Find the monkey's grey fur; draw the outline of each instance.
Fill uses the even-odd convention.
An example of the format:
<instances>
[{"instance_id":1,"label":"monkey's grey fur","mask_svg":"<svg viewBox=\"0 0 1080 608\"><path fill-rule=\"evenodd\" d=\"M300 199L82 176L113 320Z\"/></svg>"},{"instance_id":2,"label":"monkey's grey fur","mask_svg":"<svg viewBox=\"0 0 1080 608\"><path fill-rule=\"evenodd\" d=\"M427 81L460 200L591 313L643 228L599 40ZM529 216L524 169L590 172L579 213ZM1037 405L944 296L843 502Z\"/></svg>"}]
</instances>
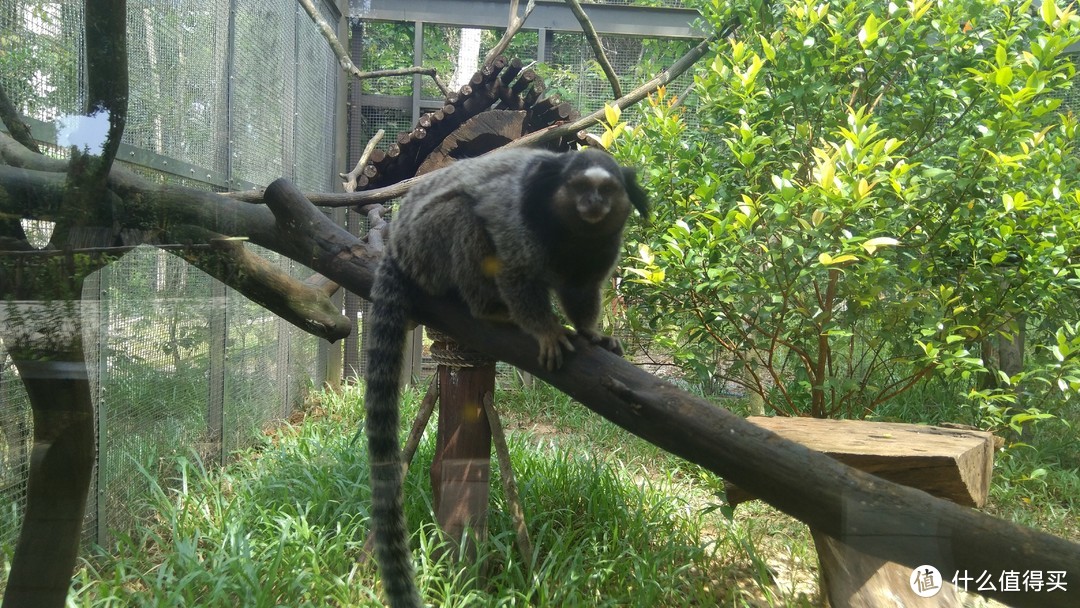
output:
<instances>
[{"instance_id":1,"label":"monkey's grey fur","mask_svg":"<svg viewBox=\"0 0 1080 608\"><path fill-rule=\"evenodd\" d=\"M422 297L457 293L475 317L509 319L538 340L540 364L551 370L561 366L565 351L573 351L569 333L552 311L550 293L554 291L577 334L621 355L618 341L597 332L602 282L610 276L620 250L622 229L633 207L646 216L649 204L631 169L620 166L607 154L596 150L562 154L545 151L522 149L497 152L473 159L459 161L411 189L391 223L388 249L378 268L371 295L373 303L369 336L365 426L369 445L376 554L386 596L392 608L414 608L422 605L414 580L402 501L402 467L398 444L400 375L410 303Z\"/></svg>"}]
</instances>

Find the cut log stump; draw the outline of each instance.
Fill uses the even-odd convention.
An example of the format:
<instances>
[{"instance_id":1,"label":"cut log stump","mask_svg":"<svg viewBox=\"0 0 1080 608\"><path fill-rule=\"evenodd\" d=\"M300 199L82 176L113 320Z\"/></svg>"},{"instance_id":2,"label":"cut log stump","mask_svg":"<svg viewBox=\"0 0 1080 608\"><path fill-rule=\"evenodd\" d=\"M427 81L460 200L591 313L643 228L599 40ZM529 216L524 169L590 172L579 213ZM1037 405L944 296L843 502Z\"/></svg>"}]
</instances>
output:
<instances>
[{"instance_id":1,"label":"cut log stump","mask_svg":"<svg viewBox=\"0 0 1080 608\"><path fill-rule=\"evenodd\" d=\"M887 479L963 505L981 507L986 501L992 469L994 442L992 434L982 431L911 424L802 418L750 417L750 421L809 448L826 454L848 465ZM840 540L811 529L819 559L822 594L834 608L950 607L960 605L956 588L948 582L953 574L942 572L941 590L930 598L917 596L911 585L913 570L909 567L875 558L855 550ZM729 505L734 506L756 498L729 482L726 486ZM927 556L927 565L933 565L933 556Z\"/></svg>"}]
</instances>

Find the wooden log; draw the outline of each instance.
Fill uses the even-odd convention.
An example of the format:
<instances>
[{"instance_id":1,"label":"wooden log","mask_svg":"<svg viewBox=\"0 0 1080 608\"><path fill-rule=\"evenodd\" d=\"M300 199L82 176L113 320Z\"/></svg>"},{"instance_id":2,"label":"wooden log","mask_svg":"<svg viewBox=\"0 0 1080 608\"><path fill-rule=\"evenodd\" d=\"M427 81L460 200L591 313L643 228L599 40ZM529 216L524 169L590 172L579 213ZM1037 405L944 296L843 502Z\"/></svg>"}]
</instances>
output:
<instances>
[{"instance_id":1,"label":"wooden log","mask_svg":"<svg viewBox=\"0 0 1080 608\"><path fill-rule=\"evenodd\" d=\"M536 80L528 92L524 97L524 102L527 107L534 105L546 91L546 86L542 80Z\"/></svg>"},{"instance_id":2,"label":"wooden log","mask_svg":"<svg viewBox=\"0 0 1080 608\"><path fill-rule=\"evenodd\" d=\"M842 542L825 534L811 530L819 562L822 596L827 597L830 606L852 608L883 608L893 606L917 606L921 608L950 608L963 605L956 587L946 582L940 582L938 591L933 597L918 597L909 584L913 573L911 568L862 553ZM934 559L928 559L928 565Z\"/></svg>"},{"instance_id":3,"label":"wooden log","mask_svg":"<svg viewBox=\"0 0 1080 608\"><path fill-rule=\"evenodd\" d=\"M502 68L497 66L493 63L491 64L487 64L482 67L479 72L482 78L482 83L487 84L493 82L496 78Z\"/></svg>"},{"instance_id":4,"label":"wooden log","mask_svg":"<svg viewBox=\"0 0 1080 608\"><path fill-rule=\"evenodd\" d=\"M520 95L514 93L510 87L503 84L501 80L496 80L496 86L495 90L499 103L495 109L500 110L517 110L524 109L524 102Z\"/></svg>"},{"instance_id":5,"label":"wooden log","mask_svg":"<svg viewBox=\"0 0 1080 608\"><path fill-rule=\"evenodd\" d=\"M526 115L525 111L492 110L481 113L467 121L460 127L448 136L423 160L417 171L418 176L448 165L458 158L479 156L520 137L523 132Z\"/></svg>"},{"instance_id":6,"label":"wooden log","mask_svg":"<svg viewBox=\"0 0 1080 608\"><path fill-rule=\"evenodd\" d=\"M523 71L511 87L512 92L515 94L520 95L536 81L538 77L535 71L530 68Z\"/></svg>"},{"instance_id":7,"label":"wooden log","mask_svg":"<svg viewBox=\"0 0 1080 608\"><path fill-rule=\"evenodd\" d=\"M536 115L547 112L557 105L561 101L558 95L554 95L538 100L530 107L529 111L530 115Z\"/></svg>"},{"instance_id":8,"label":"wooden log","mask_svg":"<svg viewBox=\"0 0 1080 608\"><path fill-rule=\"evenodd\" d=\"M430 471L436 517L441 529L452 541L449 545L465 549L462 559L475 562L477 541L486 535L490 474L491 431L483 405L486 399L493 399L495 384L495 366L494 361L474 367L452 367L440 364L437 371L440 391L436 453ZM465 537L467 530L472 536Z\"/></svg>"},{"instance_id":9,"label":"wooden log","mask_svg":"<svg viewBox=\"0 0 1080 608\"><path fill-rule=\"evenodd\" d=\"M496 98L494 84L474 86L473 94L462 105L463 110L471 117L491 108Z\"/></svg>"},{"instance_id":10,"label":"wooden log","mask_svg":"<svg viewBox=\"0 0 1080 608\"><path fill-rule=\"evenodd\" d=\"M507 66L502 71L499 78L501 82L504 86L509 87L514 78L519 74L523 66L523 64L519 58L514 58L508 62Z\"/></svg>"}]
</instances>

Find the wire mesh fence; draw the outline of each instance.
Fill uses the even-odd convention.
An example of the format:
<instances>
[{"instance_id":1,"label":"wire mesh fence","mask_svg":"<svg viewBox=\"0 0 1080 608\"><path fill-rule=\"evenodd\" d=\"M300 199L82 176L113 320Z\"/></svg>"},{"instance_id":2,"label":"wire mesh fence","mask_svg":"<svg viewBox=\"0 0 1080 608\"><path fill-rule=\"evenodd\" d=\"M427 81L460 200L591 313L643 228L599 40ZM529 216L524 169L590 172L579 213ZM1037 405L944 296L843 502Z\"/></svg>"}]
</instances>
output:
<instances>
[{"instance_id":1,"label":"wire mesh fence","mask_svg":"<svg viewBox=\"0 0 1080 608\"><path fill-rule=\"evenodd\" d=\"M91 276L84 284L84 345L95 399L98 461L87 507L84 541L108 547L116 534L131 528L153 477L167 477L176 455L195 456L215 464L257 441L268 425L287 418L315 381L318 341L164 250L142 245ZM119 160L145 178L209 191L263 185L284 175L308 192L335 190L339 68L323 37L295 0L213 2L209 3L129 0L127 17L130 89L129 114ZM63 118L84 113L86 100L82 3L0 0L0 83L43 142L53 156L67 155L62 143L50 138ZM29 401L6 349L0 341L0 556L11 554L23 514L33 424ZM255 251L296 278L307 278L310 271L269 251ZM331 23L337 18L325 3L316 3Z\"/></svg>"}]
</instances>

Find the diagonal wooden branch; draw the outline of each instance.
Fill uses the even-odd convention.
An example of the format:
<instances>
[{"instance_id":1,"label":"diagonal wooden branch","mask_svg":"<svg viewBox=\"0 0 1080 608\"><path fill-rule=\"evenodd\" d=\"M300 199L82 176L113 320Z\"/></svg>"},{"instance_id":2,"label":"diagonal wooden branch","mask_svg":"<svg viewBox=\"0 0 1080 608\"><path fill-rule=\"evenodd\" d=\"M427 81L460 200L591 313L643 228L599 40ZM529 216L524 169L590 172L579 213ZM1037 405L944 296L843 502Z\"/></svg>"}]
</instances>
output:
<instances>
[{"instance_id":1,"label":"diagonal wooden branch","mask_svg":"<svg viewBox=\"0 0 1080 608\"><path fill-rule=\"evenodd\" d=\"M178 250L180 257L237 291L254 302L302 330L332 342L348 336L351 331L351 323L330 299L327 286L316 286L305 284L244 247L243 239L223 237L199 228L186 226L172 232L183 236L194 242L209 243L210 248L193 248Z\"/></svg>"},{"instance_id":2,"label":"diagonal wooden branch","mask_svg":"<svg viewBox=\"0 0 1080 608\"><path fill-rule=\"evenodd\" d=\"M508 23L508 27L499 41L489 52L484 58L483 65L488 65L503 53L508 47L512 39L522 27L535 8L535 0L529 0L523 15L517 16L519 0L512 0L510 8L510 17Z\"/></svg>"},{"instance_id":3,"label":"diagonal wooden branch","mask_svg":"<svg viewBox=\"0 0 1080 608\"><path fill-rule=\"evenodd\" d=\"M558 372L550 372L538 366L536 341L513 326L474 319L459 300L444 296L426 298L413 304L412 319L451 335L458 342L538 376L606 418L663 449L698 464L762 498L774 506L863 553L915 567L930 560L940 571L999 572L1016 570L1080 572L1080 545L1045 533L1009 523L847 467L826 456L786 440L700 398L681 391L607 351L575 338L576 351ZM324 215L291 183L279 179L265 190L266 206L243 203L213 193L150 183L119 173L109 183L119 200L117 217L136 224L151 217L200 226L221 234L241 235L304 264L362 297L369 297L379 255ZM0 166L0 184L10 195L0 198L0 212L7 211L15 196L50 194L49 181L63 184L63 175ZM1018 606L1065 608L1076 604L1068 594L985 591L980 592Z\"/></svg>"},{"instance_id":4,"label":"diagonal wooden branch","mask_svg":"<svg viewBox=\"0 0 1080 608\"><path fill-rule=\"evenodd\" d=\"M437 71L433 68L426 68L418 66L406 68L363 72L351 60L347 51L338 39L336 32L332 26L322 17L312 0L297 0L311 18L327 41L339 64L343 70L359 80L414 74L420 74L430 76L444 96L449 95L450 91L444 83L437 77Z\"/></svg>"},{"instance_id":5,"label":"diagonal wooden branch","mask_svg":"<svg viewBox=\"0 0 1080 608\"><path fill-rule=\"evenodd\" d=\"M591 48L597 61L611 85L614 97L619 98L623 96L622 90L617 75L608 58L601 42L600 38L591 21L577 0L565 0L576 17Z\"/></svg>"},{"instance_id":6,"label":"diagonal wooden branch","mask_svg":"<svg viewBox=\"0 0 1080 608\"><path fill-rule=\"evenodd\" d=\"M711 44L725 34L715 34L702 41L664 71L625 95L613 101L611 105L624 109L640 101L660 87L666 85L680 76L709 51ZM600 109L575 121L535 132L513 141L504 147L533 146L560 138L574 135L579 131L598 124L604 118L605 110ZM724 29L729 32L734 26Z\"/></svg>"}]
</instances>

